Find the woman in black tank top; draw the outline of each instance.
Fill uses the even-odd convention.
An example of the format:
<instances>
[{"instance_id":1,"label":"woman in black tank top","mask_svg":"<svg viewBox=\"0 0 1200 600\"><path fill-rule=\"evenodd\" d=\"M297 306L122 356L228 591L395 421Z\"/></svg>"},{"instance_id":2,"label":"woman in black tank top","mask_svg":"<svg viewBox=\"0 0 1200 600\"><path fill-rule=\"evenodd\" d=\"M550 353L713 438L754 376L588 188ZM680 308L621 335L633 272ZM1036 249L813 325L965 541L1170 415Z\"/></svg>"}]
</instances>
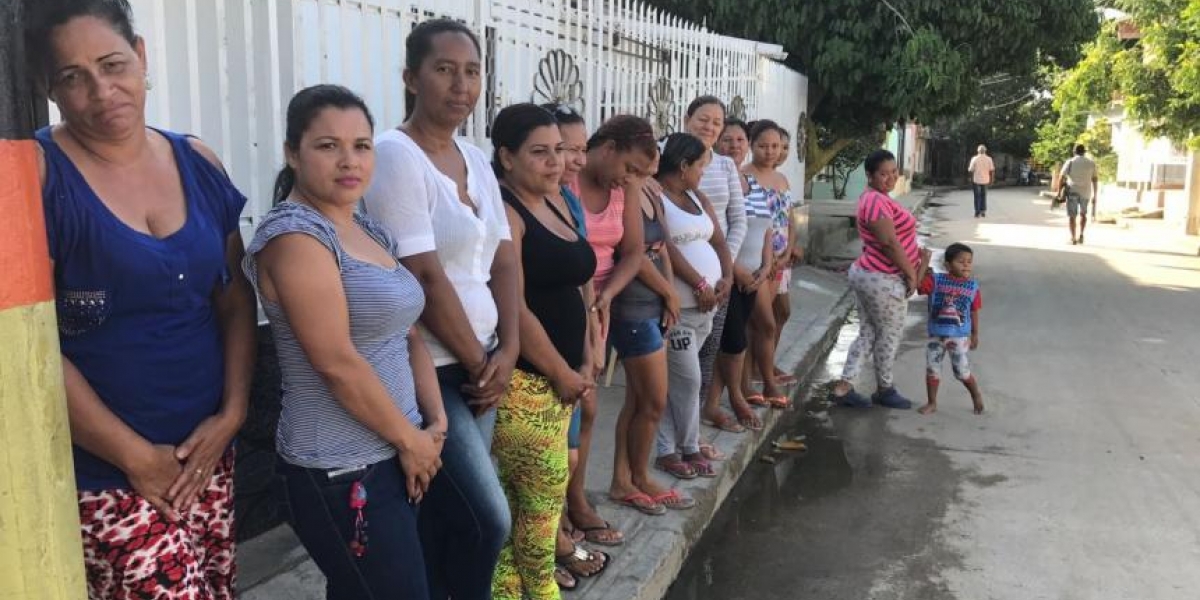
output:
<instances>
[{"instance_id":1,"label":"woman in black tank top","mask_svg":"<svg viewBox=\"0 0 1200 600\"><path fill-rule=\"evenodd\" d=\"M553 115L534 104L518 104L501 110L494 123L491 137L497 149L492 163L502 184L514 246L520 258L519 278L524 296L520 312L520 356L508 395L498 409L493 451L497 459L500 478L512 508L514 524L510 552L503 552L493 584L493 597L500 600L559 598L555 576L555 540L565 496L568 475L567 430L574 405L585 395L594 393L591 356L586 343L590 321L582 292L595 270L596 259L590 245L578 233L566 207L555 206L549 199L557 190L563 167L561 135ZM602 567L607 565L607 557L591 557Z\"/></svg>"}]
</instances>

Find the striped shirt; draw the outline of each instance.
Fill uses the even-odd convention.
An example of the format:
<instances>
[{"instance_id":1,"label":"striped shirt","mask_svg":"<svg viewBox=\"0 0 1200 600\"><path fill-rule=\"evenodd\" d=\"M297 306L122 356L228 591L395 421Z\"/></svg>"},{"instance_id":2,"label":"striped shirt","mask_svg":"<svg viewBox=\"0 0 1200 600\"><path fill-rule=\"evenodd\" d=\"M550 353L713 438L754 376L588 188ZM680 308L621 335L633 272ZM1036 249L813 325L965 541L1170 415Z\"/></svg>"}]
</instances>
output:
<instances>
[{"instance_id":1,"label":"striped shirt","mask_svg":"<svg viewBox=\"0 0 1200 600\"><path fill-rule=\"evenodd\" d=\"M718 221L726 237L726 241L731 257L737 257L747 234L747 221L745 204L738 167L731 158L711 152L712 160L704 172L698 190L705 195L712 205Z\"/></svg>"},{"instance_id":2,"label":"striped shirt","mask_svg":"<svg viewBox=\"0 0 1200 600\"><path fill-rule=\"evenodd\" d=\"M309 235L328 247L338 265L347 304L351 342L373 368L397 408L418 428L422 424L409 357L407 335L424 308L424 294L416 278L399 263L393 270L356 259L342 249L334 225L314 209L289 200L274 207L263 220L247 250L243 269L258 290L256 255L276 236L297 233ZM312 366L281 306L260 295L264 311L270 320L282 378L282 408L276 436L277 453L290 464L308 468L333 469L377 463L395 455L397 450L368 426L354 418L333 395L327 385ZM400 249L382 227L365 215L356 216L357 224L398 259Z\"/></svg>"},{"instance_id":3,"label":"striped shirt","mask_svg":"<svg viewBox=\"0 0 1200 600\"><path fill-rule=\"evenodd\" d=\"M772 254L777 256L787 249L790 223L790 212L791 204L790 193L764 187L753 175L745 174L749 190L745 198L748 232L739 254L735 257L739 265L752 271L763 266L762 258L764 246L769 231Z\"/></svg>"},{"instance_id":4,"label":"striped shirt","mask_svg":"<svg viewBox=\"0 0 1200 600\"><path fill-rule=\"evenodd\" d=\"M863 252L857 262L858 266L866 271L890 274L901 274L902 270L887 256L882 245L869 228L869 224L881 219L892 219L896 235L911 265L918 265L919 256L916 237L917 225L915 217L902 206L887 195L868 187L860 197L857 209L857 228L863 243Z\"/></svg>"}]
</instances>

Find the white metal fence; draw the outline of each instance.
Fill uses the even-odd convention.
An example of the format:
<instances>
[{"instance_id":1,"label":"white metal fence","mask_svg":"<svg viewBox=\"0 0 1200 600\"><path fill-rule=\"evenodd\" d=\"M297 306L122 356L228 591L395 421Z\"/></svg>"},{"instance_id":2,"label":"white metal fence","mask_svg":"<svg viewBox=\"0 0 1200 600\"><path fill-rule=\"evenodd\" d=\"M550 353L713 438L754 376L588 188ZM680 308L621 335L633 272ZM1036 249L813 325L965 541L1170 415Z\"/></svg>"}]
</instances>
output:
<instances>
[{"instance_id":1,"label":"white metal fence","mask_svg":"<svg viewBox=\"0 0 1200 600\"><path fill-rule=\"evenodd\" d=\"M152 87L148 101L148 121L154 125L198 135L219 152L233 178L250 199L243 222L246 235L269 207L274 171L282 164L283 116L292 93L305 86L325 82L342 84L360 93L372 109L380 129L396 126L404 119L404 37L419 21L446 16L466 23L479 34L484 46L486 90L464 133L487 150L487 124L498 109L515 102L559 100L576 105L593 127L609 116L628 112L649 118L661 132L681 128L685 107L696 95L711 94L726 100L735 114L774 119L795 133L807 100L807 78L770 59L781 51L777 46L718 35L634 0L132 0L138 31L146 38ZM785 170L796 188L802 186L803 158L794 148Z\"/></svg>"}]
</instances>

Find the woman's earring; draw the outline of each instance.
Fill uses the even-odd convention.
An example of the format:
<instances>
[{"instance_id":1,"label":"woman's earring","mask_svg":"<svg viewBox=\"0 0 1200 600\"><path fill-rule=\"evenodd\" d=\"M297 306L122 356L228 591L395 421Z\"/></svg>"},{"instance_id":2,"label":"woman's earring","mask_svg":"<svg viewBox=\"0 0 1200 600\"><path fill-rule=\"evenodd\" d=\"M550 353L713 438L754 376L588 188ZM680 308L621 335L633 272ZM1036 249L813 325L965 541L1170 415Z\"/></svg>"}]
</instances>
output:
<instances>
[{"instance_id":1,"label":"woman's earring","mask_svg":"<svg viewBox=\"0 0 1200 600\"><path fill-rule=\"evenodd\" d=\"M149 91L153 89L153 84L150 78L147 76L145 79L145 84L144 86L145 90Z\"/></svg>"}]
</instances>

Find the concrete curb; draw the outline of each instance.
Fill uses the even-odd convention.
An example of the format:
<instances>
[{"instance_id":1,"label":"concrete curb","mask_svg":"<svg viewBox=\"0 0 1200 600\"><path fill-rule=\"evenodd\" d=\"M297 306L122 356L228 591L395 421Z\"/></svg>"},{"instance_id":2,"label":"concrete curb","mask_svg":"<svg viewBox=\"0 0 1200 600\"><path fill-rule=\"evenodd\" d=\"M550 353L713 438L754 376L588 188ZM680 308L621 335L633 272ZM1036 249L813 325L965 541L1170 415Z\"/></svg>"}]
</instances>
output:
<instances>
[{"instance_id":1,"label":"concrete curb","mask_svg":"<svg viewBox=\"0 0 1200 600\"><path fill-rule=\"evenodd\" d=\"M596 580L584 580L577 591L565 597L581 600L661 600L680 572L686 560L743 474L756 458L760 449L775 437L775 430L786 418L782 410L759 411L765 426L763 431L731 434L704 427L705 435L710 435L718 448L729 456L722 464L715 479L682 482L677 487L697 499L697 506L689 511L673 512L663 517L633 516L613 523L624 531L628 541L614 560L614 568ZM838 286L829 311L790 321L782 337L777 359L779 365L789 365L800 381L789 393L793 400L808 386L810 377L832 348L837 339L839 331L853 305L853 297L841 276L805 267L802 282L818 277ZM621 556L637 556L637 561L621 560ZM594 498L601 507L606 500Z\"/></svg>"}]
</instances>

